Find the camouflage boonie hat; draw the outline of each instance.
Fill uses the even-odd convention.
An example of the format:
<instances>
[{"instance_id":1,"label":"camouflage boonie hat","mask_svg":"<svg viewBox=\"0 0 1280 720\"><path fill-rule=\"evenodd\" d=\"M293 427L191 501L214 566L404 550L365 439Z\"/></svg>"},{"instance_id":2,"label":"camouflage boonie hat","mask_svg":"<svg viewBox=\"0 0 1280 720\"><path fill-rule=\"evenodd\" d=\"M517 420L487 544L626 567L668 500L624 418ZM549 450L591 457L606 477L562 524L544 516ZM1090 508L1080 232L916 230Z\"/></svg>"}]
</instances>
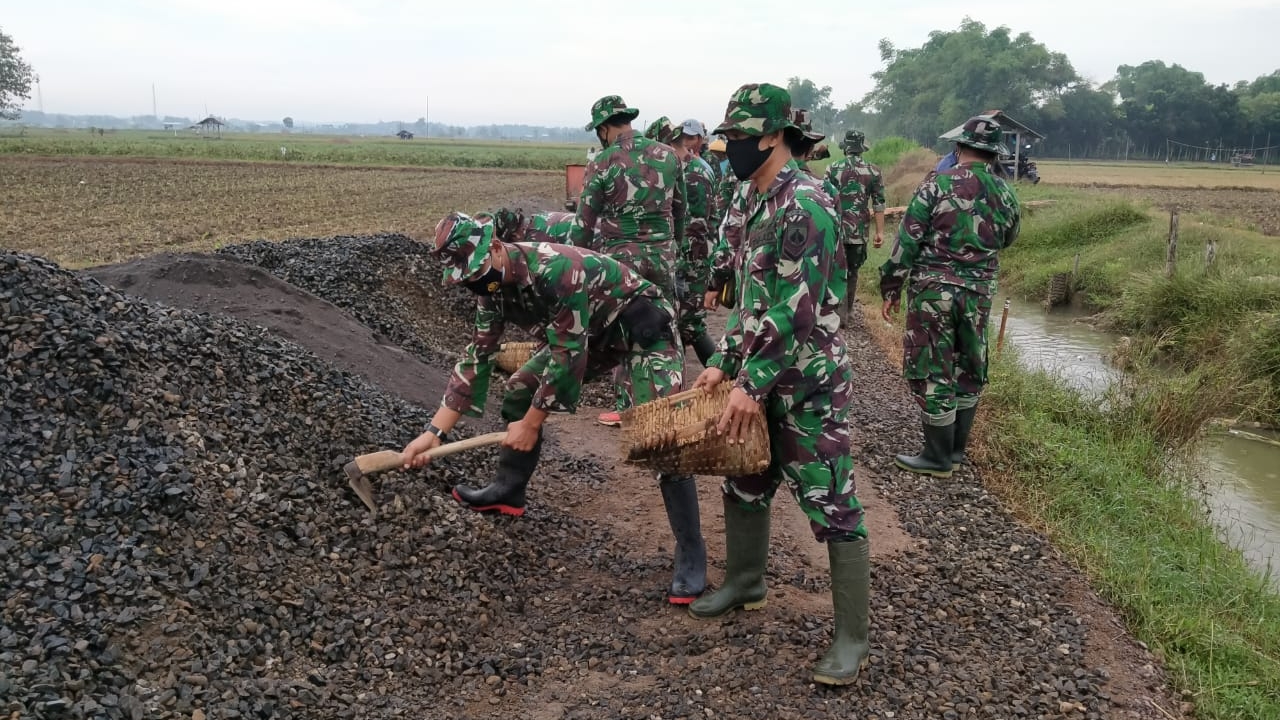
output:
<instances>
[{"instance_id":1,"label":"camouflage boonie hat","mask_svg":"<svg viewBox=\"0 0 1280 720\"><path fill-rule=\"evenodd\" d=\"M633 120L639 113L638 109L628 107L621 97L616 95L610 95L601 98L594 103L591 110L591 122L584 127L585 131L591 131L597 128L607 120L616 115L623 115L629 120Z\"/></svg>"},{"instance_id":2,"label":"camouflage boonie hat","mask_svg":"<svg viewBox=\"0 0 1280 720\"><path fill-rule=\"evenodd\" d=\"M866 152L869 148L866 143L865 134L859 130L847 130L840 144L841 149L847 154Z\"/></svg>"},{"instance_id":3,"label":"camouflage boonie hat","mask_svg":"<svg viewBox=\"0 0 1280 720\"><path fill-rule=\"evenodd\" d=\"M502 207L490 213L477 213L473 219L481 223L488 221L493 223L495 236L501 241L506 242L510 241L520 229L525 220L523 212L521 208L513 209Z\"/></svg>"},{"instance_id":4,"label":"camouflage boonie hat","mask_svg":"<svg viewBox=\"0 0 1280 720\"><path fill-rule=\"evenodd\" d=\"M643 134L647 138L665 144L670 144L678 134L678 130L667 116L661 116L648 125Z\"/></svg>"},{"instance_id":5,"label":"camouflage boonie hat","mask_svg":"<svg viewBox=\"0 0 1280 720\"><path fill-rule=\"evenodd\" d=\"M457 284L478 276L484 268L492 242L495 228L491 222L481 221L459 212L453 212L443 218L435 227L435 255L440 258L445 267L442 279L443 284Z\"/></svg>"},{"instance_id":6,"label":"camouflage boonie hat","mask_svg":"<svg viewBox=\"0 0 1280 720\"><path fill-rule=\"evenodd\" d=\"M712 133L721 134L734 129L753 136L765 135L791 127L796 127L791 118L791 100L788 92L783 88L770 84L745 84L733 93L727 107L724 120Z\"/></svg>"},{"instance_id":7,"label":"camouflage boonie hat","mask_svg":"<svg viewBox=\"0 0 1280 720\"><path fill-rule=\"evenodd\" d=\"M961 134L954 142L977 150L1000 154L1005 151L1002 142L1003 133L999 125L990 117L981 115L970 118L964 125Z\"/></svg>"},{"instance_id":8,"label":"camouflage boonie hat","mask_svg":"<svg viewBox=\"0 0 1280 720\"><path fill-rule=\"evenodd\" d=\"M815 142L819 142L825 138L824 134L817 133L812 130L812 111L805 109L793 109L791 118L793 123L798 127L806 139Z\"/></svg>"}]
</instances>

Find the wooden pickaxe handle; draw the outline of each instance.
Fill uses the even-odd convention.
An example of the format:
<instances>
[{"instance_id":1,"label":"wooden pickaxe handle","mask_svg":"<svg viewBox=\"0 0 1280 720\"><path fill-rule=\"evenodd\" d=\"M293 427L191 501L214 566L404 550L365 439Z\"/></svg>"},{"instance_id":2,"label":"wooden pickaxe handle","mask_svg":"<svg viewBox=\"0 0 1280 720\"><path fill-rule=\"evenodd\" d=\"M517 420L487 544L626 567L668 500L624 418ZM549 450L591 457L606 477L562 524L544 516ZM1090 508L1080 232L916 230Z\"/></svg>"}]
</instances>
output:
<instances>
[{"instance_id":1,"label":"wooden pickaxe handle","mask_svg":"<svg viewBox=\"0 0 1280 720\"><path fill-rule=\"evenodd\" d=\"M376 507L373 501L371 485L366 477L371 474L402 467L402 455L400 451L384 450L358 456L344 468L349 480L349 484L370 510L376 512ZM425 452L432 460L472 449L500 443L506 436L506 431L499 431L445 444Z\"/></svg>"}]
</instances>

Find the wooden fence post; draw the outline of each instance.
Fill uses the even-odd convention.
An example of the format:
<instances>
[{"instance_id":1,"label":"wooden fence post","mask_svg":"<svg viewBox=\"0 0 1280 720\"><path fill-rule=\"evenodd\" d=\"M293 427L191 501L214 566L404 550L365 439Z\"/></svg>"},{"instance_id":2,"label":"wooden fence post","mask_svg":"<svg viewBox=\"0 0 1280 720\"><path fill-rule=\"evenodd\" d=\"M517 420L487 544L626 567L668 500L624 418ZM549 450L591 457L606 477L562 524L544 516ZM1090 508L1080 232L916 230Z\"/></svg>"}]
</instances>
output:
<instances>
[{"instance_id":1,"label":"wooden fence post","mask_svg":"<svg viewBox=\"0 0 1280 720\"><path fill-rule=\"evenodd\" d=\"M1211 237L1207 241L1204 254L1205 268L1206 271L1211 270L1216 259L1216 240Z\"/></svg>"},{"instance_id":2,"label":"wooden fence post","mask_svg":"<svg viewBox=\"0 0 1280 720\"><path fill-rule=\"evenodd\" d=\"M1006 299L1004 303L997 340L997 353L1000 353L1002 349L1004 341L1006 325L1010 307L1010 300Z\"/></svg>"},{"instance_id":3,"label":"wooden fence post","mask_svg":"<svg viewBox=\"0 0 1280 720\"><path fill-rule=\"evenodd\" d=\"M1179 219L1179 213L1176 208L1171 210L1170 223L1170 229L1167 250L1165 273L1166 278L1172 278L1176 271L1176 264L1178 233Z\"/></svg>"}]
</instances>

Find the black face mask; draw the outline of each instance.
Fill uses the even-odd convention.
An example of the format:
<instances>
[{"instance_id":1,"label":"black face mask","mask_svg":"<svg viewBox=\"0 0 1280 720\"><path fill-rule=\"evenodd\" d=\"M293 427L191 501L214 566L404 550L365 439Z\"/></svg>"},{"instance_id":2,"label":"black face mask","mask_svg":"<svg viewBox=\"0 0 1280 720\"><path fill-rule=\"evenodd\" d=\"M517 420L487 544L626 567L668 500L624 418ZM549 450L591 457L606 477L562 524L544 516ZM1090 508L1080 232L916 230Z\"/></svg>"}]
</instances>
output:
<instances>
[{"instance_id":1,"label":"black face mask","mask_svg":"<svg viewBox=\"0 0 1280 720\"><path fill-rule=\"evenodd\" d=\"M744 138L726 141L726 153L730 165L737 179L744 181L748 179L763 165L765 161L773 152L773 148L759 149L759 137L749 136Z\"/></svg>"},{"instance_id":2,"label":"black face mask","mask_svg":"<svg viewBox=\"0 0 1280 720\"><path fill-rule=\"evenodd\" d=\"M484 274L474 279L462 282L461 284L473 293L477 295L488 296L496 293L500 285L503 278L503 272L500 270L491 266Z\"/></svg>"}]
</instances>

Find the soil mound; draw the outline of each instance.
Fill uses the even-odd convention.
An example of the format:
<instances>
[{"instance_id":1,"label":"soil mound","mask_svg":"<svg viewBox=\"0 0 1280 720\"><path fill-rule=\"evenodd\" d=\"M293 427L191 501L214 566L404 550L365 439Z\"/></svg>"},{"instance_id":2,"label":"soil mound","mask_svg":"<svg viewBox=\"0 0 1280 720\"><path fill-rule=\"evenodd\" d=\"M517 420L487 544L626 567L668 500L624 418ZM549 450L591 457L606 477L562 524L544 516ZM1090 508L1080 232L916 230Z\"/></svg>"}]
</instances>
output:
<instances>
[{"instance_id":1,"label":"soil mound","mask_svg":"<svg viewBox=\"0 0 1280 720\"><path fill-rule=\"evenodd\" d=\"M198 312L231 316L266 329L275 335L301 345L338 369L362 376L378 387L423 407L433 407L438 403L448 375L441 371L448 363L436 356L431 366L355 320L337 306L247 263L228 257L195 254L183 255L164 254L122 264L89 269L83 272L127 294Z\"/></svg>"}]
</instances>

